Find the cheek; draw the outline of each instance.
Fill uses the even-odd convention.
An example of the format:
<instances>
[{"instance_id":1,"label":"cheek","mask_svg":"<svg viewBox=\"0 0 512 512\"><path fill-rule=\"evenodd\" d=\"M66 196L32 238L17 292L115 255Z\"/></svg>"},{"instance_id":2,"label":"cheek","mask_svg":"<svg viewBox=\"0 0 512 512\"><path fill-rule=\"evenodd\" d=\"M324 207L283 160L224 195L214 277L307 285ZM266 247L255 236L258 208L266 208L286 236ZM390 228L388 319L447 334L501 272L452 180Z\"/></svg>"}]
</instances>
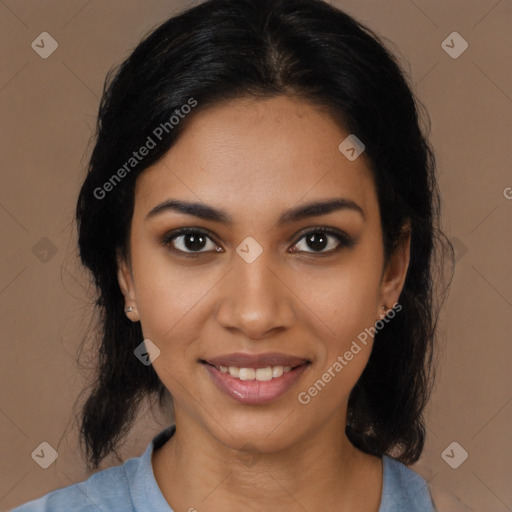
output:
<instances>
[{"instance_id":1,"label":"cheek","mask_svg":"<svg viewBox=\"0 0 512 512\"><path fill-rule=\"evenodd\" d=\"M339 272L336 280L331 278L323 285L317 281L316 292L307 299L322 306L318 308L319 315L309 313L314 338L318 339L316 347L317 364L310 378L302 389L302 400L314 400L315 405L312 410L316 415L320 411L332 411L347 400L350 392L362 374L370 356L373 344L370 327L374 326L376 319L375 305L376 301L377 282L366 272Z\"/></svg>"},{"instance_id":2,"label":"cheek","mask_svg":"<svg viewBox=\"0 0 512 512\"><path fill-rule=\"evenodd\" d=\"M139 307L142 328L145 336L156 340L166 348L187 345L194 335L194 325L199 325L198 316L202 315L201 302L207 291L204 287L204 280L202 283L196 279L184 281L182 276L172 280L172 276L166 275L159 280L156 272L144 283L144 289L137 293L137 303Z\"/></svg>"},{"instance_id":3,"label":"cheek","mask_svg":"<svg viewBox=\"0 0 512 512\"><path fill-rule=\"evenodd\" d=\"M311 274L310 279L304 278L302 292L310 309L308 316L313 327L314 336L319 342L317 346L318 365L314 377L325 383L329 382L328 386L330 391L321 395L327 395L336 403L344 399L355 384L363 371L369 359L373 343L372 330L377 319L377 313L381 267L380 254L378 244L374 247L369 244L362 244L359 248L342 259L339 264L321 273Z\"/></svg>"},{"instance_id":4,"label":"cheek","mask_svg":"<svg viewBox=\"0 0 512 512\"><path fill-rule=\"evenodd\" d=\"M193 374L201 368L197 363L197 341L200 337L200 326L204 323L206 298L208 288L207 277L198 272L185 269L154 259L145 261L146 265L138 267L138 276L133 275L138 280L137 301L144 338L149 339L159 347L160 354L153 362L153 367L162 382L177 402L186 402L187 394L182 383L186 382L193 383L195 378Z\"/></svg>"},{"instance_id":5,"label":"cheek","mask_svg":"<svg viewBox=\"0 0 512 512\"><path fill-rule=\"evenodd\" d=\"M180 345L185 346L194 338L193 325L199 325L198 316L202 314L201 310L202 301L213 283L208 278L206 268L181 266L171 263L165 251L159 249L150 251L134 248L132 258L137 304L144 336L155 342L159 347L161 351L178 350Z\"/></svg>"},{"instance_id":6,"label":"cheek","mask_svg":"<svg viewBox=\"0 0 512 512\"><path fill-rule=\"evenodd\" d=\"M323 274L317 272L311 279L301 278L302 296L306 297L305 302L310 309L310 317L319 327L323 325L322 331L328 334L329 345L341 349L362 331L366 328L374 324L376 320L376 307L378 300L380 270L377 263L366 264L358 262L358 256L354 255L352 264L347 260L346 264L331 268Z\"/></svg>"}]
</instances>

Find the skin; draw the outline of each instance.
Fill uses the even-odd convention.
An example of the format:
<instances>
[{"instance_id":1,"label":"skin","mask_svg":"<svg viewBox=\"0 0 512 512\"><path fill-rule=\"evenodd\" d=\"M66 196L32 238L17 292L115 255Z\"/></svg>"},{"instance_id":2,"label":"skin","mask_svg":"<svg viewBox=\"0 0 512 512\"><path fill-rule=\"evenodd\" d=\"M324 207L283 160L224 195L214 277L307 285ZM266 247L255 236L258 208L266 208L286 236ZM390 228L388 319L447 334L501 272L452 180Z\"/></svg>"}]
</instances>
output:
<instances>
[{"instance_id":1,"label":"skin","mask_svg":"<svg viewBox=\"0 0 512 512\"><path fill-rule=\"evenodd\" d=\"M368 361L373 339L305 406L298 401L297 394L308 389L349 347L358 334L381 318L384 304L390 307L398 301L409 263L410 236L406 236L385 267L377 194L365 154L350 162L337 147L349 134L324 111L301 100L281 96L263 100L244 98L222 103L189 116L186 129L164 158L137 177L128 262L119 255L119 283L128 306L135 307L129 318L141 322L143 333L162 351L152 365L174 400L176 433L152 458L153 470L162 493L175 512L192 510L225 511L311 511L328 510L378 512L382 486L382 460L356 449L344 435L348 396ZM258 405L241 404L220 391L198 360L234 352L258 353L280 352L310 359L311 364L291 389L272 403ZM363 209L365 218L355 210L343 209L278 227L277 218L285 211L300 204L336 197L351 199ZM167 210L146 220L149 210L169 198L202 202L225 211L233 217L232 226ZM161 242L166 233L185 226L203 228L212 234L196 259L170 250L193 252L183 236L166 245ZM329 234L328 246L319 252L303 236L320 225L346 232L356 243L327 254L340 243ZM256 260L248 264L235 250L250 235L264 250Z\"/></svg>"}]
</instances>

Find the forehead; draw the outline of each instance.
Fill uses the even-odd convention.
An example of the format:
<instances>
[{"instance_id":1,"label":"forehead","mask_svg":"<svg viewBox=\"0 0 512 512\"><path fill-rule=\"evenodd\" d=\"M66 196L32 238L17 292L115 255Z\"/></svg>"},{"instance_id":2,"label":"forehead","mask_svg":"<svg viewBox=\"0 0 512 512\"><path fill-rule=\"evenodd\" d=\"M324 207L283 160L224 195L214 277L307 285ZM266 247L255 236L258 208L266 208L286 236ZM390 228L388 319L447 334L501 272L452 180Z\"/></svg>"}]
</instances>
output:
<instances>
[{"instance_id":1,"label":"forehead","mask_svg":"<svg viewBox=\"0 0 512 512\"><path fill-rule=\"evenodd\" d=\"M252 213L266 211L281 211L285 205L292 206L298 203L336 196L348 198L358 203L370 214L376 200L373 180L364 153L354 161L348 160L338 149L339 144L349 135L325 110L300 100L280 96L271 99L259 100L244 98L222 103L193 114L187 121L187 127L173 146L159 162L147 169L137 178L135 212L144 215L157 204L172 197L204 202L214 206Z\"/></svg>"}]
</instances>

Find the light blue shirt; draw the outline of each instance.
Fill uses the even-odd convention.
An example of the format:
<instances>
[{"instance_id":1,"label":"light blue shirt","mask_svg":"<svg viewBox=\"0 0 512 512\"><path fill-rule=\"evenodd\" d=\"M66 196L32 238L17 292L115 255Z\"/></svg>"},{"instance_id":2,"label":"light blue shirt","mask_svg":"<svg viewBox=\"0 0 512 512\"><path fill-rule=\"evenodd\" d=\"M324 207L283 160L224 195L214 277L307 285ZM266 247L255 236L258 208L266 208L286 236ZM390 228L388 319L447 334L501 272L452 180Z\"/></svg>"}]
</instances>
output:
<instances>
[{"instance_id":1,"label":"light blue shirt","mask_svg":"<svg viewBox=\"0 0 512 512\"><path fill-rule=\"evenodd\" d=\"M154 475L151 463L152 452L164 444L175 433L175 425L165 429L152 439L142 456L128 459L124 464L99 471L84 481L54 491L11 510L11 512L173 512L160 490ZM378 512L436 512L427 484L421 476L401 463L387 456L383 456L383 486L380 506Z\"/></svg>"}]
</instances>

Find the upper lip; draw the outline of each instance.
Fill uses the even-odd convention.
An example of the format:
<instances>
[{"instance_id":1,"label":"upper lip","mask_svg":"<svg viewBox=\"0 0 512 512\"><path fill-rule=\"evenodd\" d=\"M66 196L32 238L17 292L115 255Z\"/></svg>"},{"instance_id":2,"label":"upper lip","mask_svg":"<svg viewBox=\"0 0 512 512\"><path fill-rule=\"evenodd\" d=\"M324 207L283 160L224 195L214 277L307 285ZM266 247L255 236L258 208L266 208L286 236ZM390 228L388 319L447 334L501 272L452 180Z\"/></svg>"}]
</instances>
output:
<instances>
[{"instance_id":1,"label":"upper lip","mask_svg":"<svg viewBox=\"0 0 512 512\"><path fill-rule=\"evenodd\" d=\"M217 367L221 365L226 367L230 366L248 368L263 368L271 366L288 366L295 367L303 364L309 362L307 359L281 353L266 353L258 354L236 353L233 353L201 360L203 361Z\"/></svg>"}]
</instances>

